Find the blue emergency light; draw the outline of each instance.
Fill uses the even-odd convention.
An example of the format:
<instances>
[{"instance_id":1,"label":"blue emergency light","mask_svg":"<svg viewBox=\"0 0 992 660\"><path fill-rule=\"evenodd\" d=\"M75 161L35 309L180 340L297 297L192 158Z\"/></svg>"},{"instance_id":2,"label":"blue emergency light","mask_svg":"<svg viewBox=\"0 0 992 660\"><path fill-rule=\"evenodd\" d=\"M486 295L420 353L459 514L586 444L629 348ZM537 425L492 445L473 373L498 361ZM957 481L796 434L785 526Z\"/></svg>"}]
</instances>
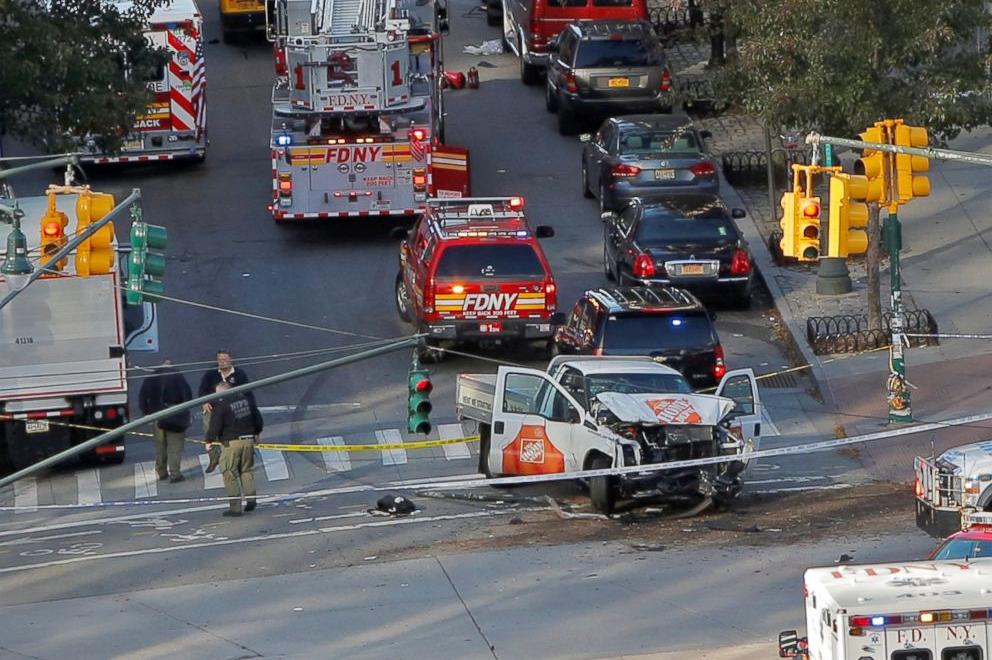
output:
<instances>
[{"instance_id":1,"label":"blue emergency light","mask_svg":"<svg viewBox=\"0 0 992 660\"><path fill-rule=\"evenodd\" d=\"M281 147L291 146L293 140L291 135L287 133L283 133L276 136L276 144Z\"/></svg>"}]
</instances>

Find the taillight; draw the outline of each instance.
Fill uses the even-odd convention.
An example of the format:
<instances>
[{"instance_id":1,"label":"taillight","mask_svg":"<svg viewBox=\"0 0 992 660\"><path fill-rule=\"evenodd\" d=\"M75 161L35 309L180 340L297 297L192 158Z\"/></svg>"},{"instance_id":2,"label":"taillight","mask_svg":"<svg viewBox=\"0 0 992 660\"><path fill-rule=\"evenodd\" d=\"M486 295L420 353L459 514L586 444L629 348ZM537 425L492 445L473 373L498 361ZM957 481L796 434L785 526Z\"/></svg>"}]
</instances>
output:
<instances>
[{"instance_id":1,"label":"taillight","mask_svg":"<svg viewBox=\"0 0 992 660\"><path fill-rule=\"evenodd\" d=\"M640 173L641 169L636 166L625 164L616 164L611 169L611 174L615 177L626 178L635 177Z\"/></svg>"},{"instance_id":2,"label":"taillight","mask_svg":"<svg viewBox=\"0 0 992 660\"><path fill-rule=\"evenodd\" d=\"M426 170L422 168L414 169L412 179L413 187L416 192L422 192L426 189L427 181Z\"/></svg>"},{"instance_id":3,"label":"taillight","mask_svg":"<svg viewBox=\"0 0 992 660\"><path fill-rule=\"evenodd\" d=\"M556 307L557 284L553 281L550 280L545 283L544 289L545 295L545 305L547 310L554 311Z\"/></svg>"},{"instance_id":4,"label":"taillight","mask_svg":"<svg viewBox=\"0 0 992 660\"><path fill-rule=\"evenodd\" d=\"M296 90L303 90L306 88L305 85L303 72L303 68L301 64L297 64L294 69L295 85Z\"/></svg>"},{"instance_id":5,"label":"taillight","mask_svg":"<svg viewBox=\"0 0 992 660\"><path fill-rule=\"evenodd\" d=\"M291 173L280 173L278 176L278 188L280 196L285 197L291 197L293 186Z\"/></svg>"},{"instance_id":6,"label":"taillight","mask_svg":"<svg viewBox=\"0 0 992 660\"><path fill-rule=\"evenodd\" d=\"M656 274L656 270L653 258L648 254L642 253L637 255L634 261L632 272L635 277L643 278L652 277Z\"/></svg>"},{"instance_id":7,"label":"taillight","mask_svg":"<svg viewBox=\"0 0 992 660\"><path fill-rule=\"evenodd\" d=\"M747 275L751 270L751 261L746 251L738 248L734 252L731 260L730 271L732 275Z\"/></svg>"},{"instance_id":8,"label":"taillight","mask_svg":"<svg viewBox=\"0 0 992 660\"><path fill-rule=\"evenodd\" d=\"M516 211L521 210L524 206L524 198L519 196L513 196L515 197L510 197L507 203L510 209Z\"/></svg>"},{"instance_id":9,"label":"taillight","mask_svg":"<svg viewBox=\"0 0 992 660\"><path fill-rule=\"evenodd\" d=\"M435 296L436 290L434 277L430 277L424 290L423 297L424 311L427 313L434 313Z\"/></svg>"},{"instance_id":10,"label":"taillight","mask_svg":"<svg viewBox=\"0 0 992 660\"><path fill-rule=\"evenodd\" d=\"M690 167L690 171L697 176L713 176L715 173L715 168L712 162L708 161L702 161L702 162L695 164Z\"/></svg>"},{"instance_id":11,"label":"taillight","mask_svg":"<svg viewBox=\"0 0 992 660\"><path fill-rule=\"evenodd\" d=\"M411 131L411 135L413 139L419 142L424 140L426 137L426 131L422 128L416 128Z\"/></svg>"},{"instance_id":12,"label":"taillight","mask_svg":"<svg viewBox=\"0 0 992 660\"><path fill-rule=\"evenodd\" d=\"M671 75L667 67L662 70L659 88L660 90L665 92L670 91L671 87L672 79Z\"/></svg>"},{"instance_id":13,"label":"taillight","mask_svg":"<svg viewBox=\"0 0 992 660\"><path fill-rule=\"evenodd\" d=\"M727 372L724 357L725 355L722 346L718 344L714 350L714 357L713 374L714 378L718 380L723 378Z\"/></svg>"},{"instance_id":14,"label":"taillight","mask_svg":"<svg viewBox=\"0 0 992 660\"><path fill-rule=\"evenodd\" d=\"M576 79L574 73L566 73L565 76L564 83L566 91L573 93L578 91Z\"/></svg>"},{"instance_id":15,"label":"taillight","mask_svg":"<svg viewBox=\"0 0 992 660\"><path fill-rule=\"evenodd\" d=\"M917 479L914 486L914 490L916 497L924 497L925 491L922 481L920 479Z\"/></svg>"}]
</instances>

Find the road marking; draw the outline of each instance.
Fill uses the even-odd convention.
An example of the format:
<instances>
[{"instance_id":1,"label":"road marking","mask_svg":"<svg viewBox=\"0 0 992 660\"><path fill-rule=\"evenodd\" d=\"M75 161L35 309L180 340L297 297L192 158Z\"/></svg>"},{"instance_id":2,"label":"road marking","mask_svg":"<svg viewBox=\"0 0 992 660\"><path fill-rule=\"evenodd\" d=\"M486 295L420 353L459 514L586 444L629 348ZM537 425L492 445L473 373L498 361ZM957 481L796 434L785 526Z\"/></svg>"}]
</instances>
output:
<instances>
[{"instance_id":1,"label":"road marking","mask_svg":"<svg viewBox=\"0 0 992 660\"><path fill-rule=\"evenodd\" d=\"M349 453L341 451L325 451L320 453L324 463L325 467L328 472L343 472L352 469ZM314 444L344 445L343 437L339 436L331 436L327 437L317 438L311 442Z\"/></svg>"},{"instance_id":2,"label":"road marking","mask_svg":"<svg viewBox=\"0 0 992 660\"><path fill-rule=\"evenodd\" d=\"M382 451L382 459L383 465L402 465L408 463L407 453L405 449L391 449ZM379 445L397 444L403 442L403 437L398 429L375 430L375 435Z\"/></svg>"},{"instance_id":3,"label":"road marking","mask_svg":"<svg viewBox=\"0 0 992 660\"><path fill-rule=\"evenodd\" d=\"M138 499L148 498L157 496L157 474L155 470L154 461L148 461L135 463L134 468L134 484L135 498Z\"/></svg>"},{"instance_id":4,"label":"road marking","mask_svg":"<svg viewBox=\"0 0 992 660\"><path fill-rule=\"evenodd\" d=\"M781 435L779 430L774 423L768 411L768 405L760 405L760 417L762 425L761 438L779 436Z\"/></svg>"},{"instance_id":5,"label":"road marking","mask_svg":"<svg viewBox=\"0 0 992 660\"><path fill-rule=\"evenodd\" d=\"M93 504L102 502L100 475L99 471L95 469L80 470L76 473L77 489L77 502L80 504Z\"/></svg>"},{"instance_id":6,"label":"road marking","mask_svg":"<svg viewBox=\"0 0 992 660\"><path fill-rule=\"evenodd\" d=\"M468 459L472 456L466 444L451 444L442 446L446 460ZM461 424L443 424L438 426L439 437L443 440L454 439L462 437L465 435Z\"/></svg>"},{"instance_id":7,"label":"road marking","mask_svg":"<svg viewBox=\"0 0 992 660\"><path fill-rule=\"evenodd\" d=\"M85 531L77 532L40 537L29 537L29 538L0 542L0 546L7 546L26 545L45 541L84 536L103 533L103 530L89 530Z\"/></svg>"},{"instance_id":8,"label":"road marking","mask_svg":"<svg viewBox=\"0 0 992 660\"><path fill-rule=\"evenodd\" d=\"M209 454L204 453L198 455L200 465L204 478L204 489L214 489L223 487L223 477L219 465L214 472L207 474L206 469L209 463Z\"/></svg>"},{"instance_id":9,"label":"road marking","mask_svg":"<svg viewBox=\"0 0 992 660\"><path fill-rule=\"evenodd\" d=\"M24 509L16 511L15 513L33 512L37 511L36 507L38 503L37 482L36 477L30 477L16 481L13 485L14 493L15 507L25 507Z\"/></svg>"},{"instance_id":10,"label":"road marking","mask_svg":"<svg viewBox=\"0 0 992 660\"><path fill-rule=\"evenodd\" d=\"M278 540L353 531L366 528L390 527L395 526L508 515L512 514L517 515L524 512L551 511L549 507L526 507L514 509L477 511L457 514L449 514L426 517L389 518L389 519L290 532L253 536L179 545L173 545L110 553L84 555L65 559L0 568L0 573L12 573L89 561L168 553L194 549Z\"/></svg>"},{"instance_id":11,"label":"road marking","mask_svg":"<svg viewBox=\"0 0 992 660\"><path fill-rule=\"evenodd\" d=\"M257 450L261 456L266 478L270 481L276 481L289 479L289 472L283 451L265 450Z\"/></svg>"}]
</instances>

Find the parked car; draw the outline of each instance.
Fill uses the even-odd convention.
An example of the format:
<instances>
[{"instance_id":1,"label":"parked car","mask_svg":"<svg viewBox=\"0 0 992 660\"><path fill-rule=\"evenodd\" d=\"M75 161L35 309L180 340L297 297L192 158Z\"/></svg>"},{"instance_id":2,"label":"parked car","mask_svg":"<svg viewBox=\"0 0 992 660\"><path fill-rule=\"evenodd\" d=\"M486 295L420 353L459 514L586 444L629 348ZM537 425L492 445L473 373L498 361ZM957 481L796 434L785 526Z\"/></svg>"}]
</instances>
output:
<instances>
[{"instance_id":1,"label":"parked car","mask_svg":"<svg viewBox=\"0 0 992 660\"><path fill-rule=\"evenodd\" d=\"M585 144L582 155L582 193L588 198L599 197L601 212L620 208L635 197L644 200L657 200L684 193L718 194L719 180L714 162L708 152L704 141L712 136L709 130L698 130L687 115L679 113L671 115L638 115L606 119L594 136L579 136Z\"/></svg>"},{"instance_id":2,"label":"parked car","mask_svg":"<svg viewBox=\"0 0 992 660\"><path fill-rule=\"evenodd\" d=\"M723 350L713 324L713 317L692 294L681 288L618 287L588 291L579 299L562 325L557 328L554 337L554 349L560 354L606 355L646 355L682 373L691 385L697 389L715 386L726 373Z\"/></svg>"},{"instance_id":3,"label":"parked car","mask_svg":"<svg viewBox=\"0 0 992 660\"><path fill-rule=\"evenodd\" d=\"M568 22L584 19L593 20L633 21L648 19L647 0L502 0L504 42L520 59L520 79L527 85L537 84L548 59L548 46Z\"/></svg>"},{"instance_id":4,"label":"parked car","mask_svg":"<svg viewBox=\"0 0 992 660\"><path fill-rule=\"evenodd\" d=\"M550 54L547 67L546 94L546 107L549 112L558 112L559 133L566 135L576 131L580 121L630 113L671 112L674 101L674 86L664 50L651 25L646 21L578 21L567 26L549 47Z\"/></svg>"},{"instance_id":5,"label":"parked car","mask_svg":"<svg viewBox=\"0 0 992 660\"><path fill-rule=\"evenodd\" d=\"M743 209L728 210L717 196L680 196L661 203L647 204L634 200L618 214L611 212L604 214L604 269L607 279L615 280L622 286L641 285L655 287L675 285L689 289L700 295L709 295L742 308L749 306L753 280L753 264L747 243L732 219L745 216Z\"/></svg>"},{"instance_id":6,"label":"parked car","mask_svg":"<svg viewBox=\"0 0 992 660\"><path fill-rule=\"evenodd\" d=\"M930 554L929 559L934 560L956 560L973 559L981 557L992 557L992 525L977 525L953 534L939 544Z\"/></svg>"}]
</instances>

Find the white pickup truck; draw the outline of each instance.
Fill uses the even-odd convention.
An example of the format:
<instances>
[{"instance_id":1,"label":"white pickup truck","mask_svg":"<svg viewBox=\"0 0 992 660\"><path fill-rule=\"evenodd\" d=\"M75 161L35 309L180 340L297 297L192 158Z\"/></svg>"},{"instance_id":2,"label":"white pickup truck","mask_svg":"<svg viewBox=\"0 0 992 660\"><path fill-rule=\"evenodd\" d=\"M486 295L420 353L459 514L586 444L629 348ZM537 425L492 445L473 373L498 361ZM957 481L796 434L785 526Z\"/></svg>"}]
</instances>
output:
<instances>
[{"instance_id":1,"label":"white pickup truck","mask_svg":"<svg viewBox=\"0 0 992 660\"><path fill-rule=\"evenodd\" d=\"M915 462L916 482L915 486L917 526L933 536L943 538L963 528L966 515L972 512L992 512L992 439L952 448L935 457L916 457Z\"/></svg>"},{"instance_id":2,"label":"white pickup truck","mask_svg":"<svg viewBox=\"0 0 992 660\"><path fill-rule=\"evenodd\" d=\"M496 374L459 374L456 391L457 416L478 422L480 438L480 471L488 477L543 474L641 465L725 455L739 455L742 459L715 465L590 478L590 496L596 509L609 514L618 499L650 498L692 504L727 501L738 495L749 452L757 451L760 434L760 403L755 376L749 368L726 373L714 395L694 393L685 378L677 371L646 357L584 357L556 356L545 371L501 365Z\"/></svg>"}]
</instances>

